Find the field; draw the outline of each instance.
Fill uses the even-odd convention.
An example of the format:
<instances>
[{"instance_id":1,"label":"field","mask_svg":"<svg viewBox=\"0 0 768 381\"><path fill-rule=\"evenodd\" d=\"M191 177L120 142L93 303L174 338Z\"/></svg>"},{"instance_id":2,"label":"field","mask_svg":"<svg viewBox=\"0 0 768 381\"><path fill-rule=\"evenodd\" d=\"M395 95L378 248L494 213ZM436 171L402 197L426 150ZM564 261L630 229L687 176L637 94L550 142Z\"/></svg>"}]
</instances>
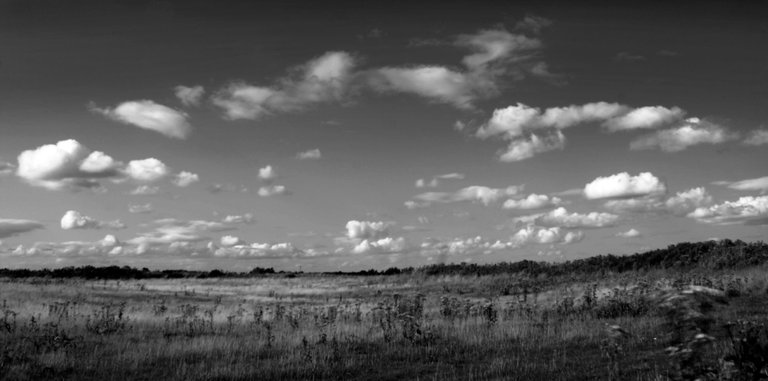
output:
<instances>
[{"instance_id":1,"label":"field","mask_svg":"<svg viewBox=\"0 0 768 381\"><path fill-rule=\"evenodd\" d=\"M19 279L0 278L0 375L7 380L269 380L273 379L426 380L588 380L743 379L764 378L768 345L764 325L768 312L768 273L763 266L735 271L695 273L663 271L566 278L527 278L516 275L470 276L430 276L418 273L383 276L274 275L245 278L101 280L35 278Z\"/></svg>"}]
</instances>

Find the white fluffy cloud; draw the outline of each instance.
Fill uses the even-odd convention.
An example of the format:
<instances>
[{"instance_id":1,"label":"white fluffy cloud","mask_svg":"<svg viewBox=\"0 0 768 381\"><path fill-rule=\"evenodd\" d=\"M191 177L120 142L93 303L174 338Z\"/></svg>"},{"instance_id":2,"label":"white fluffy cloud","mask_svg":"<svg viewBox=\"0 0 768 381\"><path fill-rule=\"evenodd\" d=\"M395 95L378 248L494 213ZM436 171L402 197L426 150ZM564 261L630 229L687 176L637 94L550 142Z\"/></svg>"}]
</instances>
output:
<instances>
[{"instance_id":1,"label":"white fluffy cloud","mask_svg":"<svg viewBox=\"0 0 768 381\"><path fill-rule=\"evenodd\" d=\"M428 192L417 195L410 202L406 202L406 206L410 208L415 207L423 207L431 205L433 203L447 203L467 201L472 202L479 202L487 206L502 199L519 194L523 190L524 186L512 186L505 188L492 188L484 186L470 186L461 189L453 193L441 192Z\"/></svg>"},{"instance_id":2,"label":"white fluffy cloud","mask_svg":"<svg viewBox=\"0 0 768 381\"><path fill-rule=\"evenodd\" d=\"M255 216L251 213L246 213L242 215L228 215L223 218L222 222L226 224L252 224L255 220Z\"/></svg>"},{"instance_id":3,"label":"white fluffy cloud","mask_svg":"<svg viewBox=\"0 0 768 381\"><path fill-rule=\"evenodd\" d=\"M677 215L682 215L690 212L698 208L708 205L712 203L712 197L702 186L685 191L676 193L676 194L666 200L665 205L670 212Z\"/></svg>"},{"instance_id":4,"label":"white fluffy cloud","mask_svg":"<svg viewBox=\"0 0 768 381\"><path fill-rule=\"evenodd\" d=\"M173 183L177 186L182 187L186 187L194 183L199 181L199 176L193 173L185 171L183 171L174 176Z\"/></svg>"},{"instance_id":5,"label":"white fluffy cloud","mask_svg":"<svg viewBox=\"0 0 768 381\"><path fill-rule=\"evenodd\" d=\"M301 160L317 160L321 159L322 155L320 150L316 148L317 149L312 149L302 152L297 153L297 158Z\"/></svg>"},{"instance_id":6,"label":"white fluffy cloud","mask_svg":"<svg viewBox=\"0 0 768 381\"><path fill-rule=\"evenodd\" d=\"M102 108L92 107L93 111L100 113L115 121L136 126L141 128L158 132L168 137L180 139L184 139L191 133L191 127L187 120L187 114L169 107L154 102L150 100L126 101L113 108Z\"/></svg>"},{"instance_id":7,"label":"white fluffy cloud","mask_svg":"<svg viewBox=\"0 0 768 381\"><path fill-rule=\"evenodd\" d=\"M505 209L520 209L524 210L539 209L551 206L555 206L562 203L562 199L555 197L550 197L546 195L530 194L526 198L515 200L517 199L510 199L504 202L503 207Z\"/></svg>"},{"instance_id":8,"label":"white fluffy cloud","mask_svg":"<svg viewBox=\"0 0 768 381\"><path fill-rule=\"evenodd\" d=\"M533 157L538 154L551 151L564 149L566 141L565 137L560 130L550 135L541 137L535 134L531 134L529 138L520 138L510 141L507 149L499 154L499 160L503 162L515 162L525 160Z\"/></svg>"},{"instance_id":9,"label":"white fluffy cloud","mask_svg":"<svg viewBox=\"0 0 768 381\"><path fill-rule=\"evenodd\" d=\"M170 170L162 161L154 158L149 158L141 160L133 160L129 162L125 169L125 173L131 178L137 181L144 182L153 182L163 178L169 174Z\"/></svg>"},{"instance_id":10,"label":"white fluffy cloud","mask_svg":"<svg viewBox=\"0 0 768 381\"><path fill-rule=\"evenodd\" d=\"M768 196L753 197L752 195L746 197L742 197L735 201L728 201L707 207L701 207L692 212L688 216L695 219L700 222L714 224L726 225L731 224L764 225L768 224Z\"/></svg>"},{"instance_id":11,"label":"white fluffy cloud","mask_svg":"<svg viewBox=\"0 0 768 381\"><path fill-rule=\"evenodd\" d=\"M758 129L750 132L747 138L743 139L743 144L748 145L754 146L758 146L768 144L768 130L764 129Z\"/></svg>"},{"instance_id":12,"label":"white fluffy cloud","mask_svg":"<svg viewBox=\"0 0 768 381\"><path fill-rule=\"evenodd\" d=\"M661 106L647 106L635 109L622 116L616 117L605 122L605 125L608 130L613 132L618 131L655 128L664 125L668 125L680 121L685 115L685 111L677 107L668 108Z\"/></svg>"},{"instance_id":13,"label":"white fluffy cloud","mask_svg":"<svg viewBox=\"0 0 768 381\"><path fill-rule=\"evenodd\" d=\"M613 199L606 202L604 206L610 210L615 212L644 213L667 213L683 217L697 208L712 204L712 197L702 186L685 191L679 192L665 200L660 194L637 198L623 199Z\"/></svg>"},{"instance_id":14,"label":"white fluffy cloud","mask_svg":"<svg viewBox=\"0 0 768 381\"><path fill-rule=\"evenodd\" d=\"M323 103L341 100L353 75L352 71L356 63L354 58L347 52L329 52L291 71L297 74L291 77L282 79L272 86L255 86L242 83L234 84L217 92L212 99L213 103L224 110L226 117L230 119L257 119L266 115L292 111L299 111L314 104Z\"/></svg>"},{"instance_id":15,"label":"white fluffy cloud","mask_svg":"<svg viewBox=\"0 0 768 381\"><path fill-rule=\"evenodd\" d=\"M183 105L188 106L195 106L199 105L204 95L205 91L203 86L195 86L191 87L180 85L174 88L175 96L181 101Z\"/></svg>"},{"instance_id":16,"label":"white fluffy cloud","mask_svg":"<svg viewBox=\"0 0 768 381\"><path fill-rule=\"evenodd\" d=\"M12 219L0 218L0 238L5 238L13 236L35 230L45 228L42 224L36 221L31 220L17 219Z\"/></svg>"},{"instance_id":17,"label":"white fluffy cloud","mask_svg":"<svg viewBox=\"0 0 768 381\"><path fill-rule=\"evenodd\" d=\"M666 185L658 178L649 172L643 172L636 176L632 176L626 172L622 172L617 174L605 177L599 177L585 185L584 192L585 197L589 199L619 198L626 197L635 197L662 194L666 192Z\"/></svg>"},{"instance_id":18,"label":"white fluffy cloud","mask_svg":"<svg viewBox=\"0 0 768 381\"><path fill-rule=\"evenodd\" d=\"M346 225L346 237L350 239L372 239L377 240L388 236L391 223L379 221L365 221L349 220Z\"/></svg>"},{"instance_id":19,"label":"white fluffy cloud","mask_svg":"<svg viewBox=\"0 0 768 381\"><path fill-rule=\"evenodd\" d=\"M208 247L215 257L253 258L251 257L261 258L280 258L289 257L294 258L311 256L310 253L297 249L293 244L288 242L274 243L254 243L248 244L244 242L238 242L237 244L221 247L216 247L210 243Z\"/></svg>"},{"instance_id":20,"label":"white fluffy cloud","mask_svg":"<svg viewBox=\"0 0 768 381\"><path fill-rule=\"evenodd\" d=\"M352 249L352 252L356 254L383 253L393 253L402 252L406 246L405 239L402 237L395 238L391 237L384 237L386 238L374 239L365 239L356 244Z\"/></svg>"},{"instance_id":21,"label":"white fluffy cloud","mask_svg":"<svg viewBox=\"0 0 768 381\"><path fill-rule=\"evenodd\" d=\"M614 214L601 212L592 212L584 214L574 212L570 213L563 207L559 207L549 212L532 216L523 217L519 220L531 220L540 225L545 226L549 226L569 228L599 228L612 226L616 224L620 217Z\"/></svg>"},{"instance_id":22,"label":"white fluffy cloud","mask_svg":"<svg viewBox=\"0 0 768 381\"><path fill-rule=\"evenodd\" d=\"M75 140L69 139L53 144L44 145L34 149L23 151L18 157L17 175L32 185L54 190L98 187L98 180L119 175L121 164L102 152L92 151Z\"/></svg>"},{"instance_id":23,"label":"white fluffy cloud","mask_svg":"<svg viewBox=\"0 0 768 381\"><path fill-rule=\"evenodd\" d=\"M270 165L268 165L264 167L259 169L258 177L262 180L268 182L272 181L277 178L277 173L275 169Z\"/></svg>"},{"instance_id":24,"label":"white fluffy cloud","mask_svg":"<svg viewBox=\"0 0 768 381\"><path fill-rule=\"evenodd\" d=\"M584 237L583 232L573 231L568 231L564 230L559 227L541 227L533 225L528 225L515 233L510 239L508 247L519 248L531 244L571 244L581 241Z\"/></svg>"},{"instance_id":25,"label":"white fluffy cloud","mask_svg":"<svg viewBox=\"0 0 768 381\"><path fill-rule=\"evenodd\" d=\"M239 245L243 245L245 242L238 237L229 235L226 235L221 237L220 242L221 246L228 247Z\"/></svg>"},{"instance_id":26,"label":"white fluffy cloud","mask_svg":"<svg viewBox=\"0 0 768 381\"><path fill-rule=\"evenodd\" d=\"M659 149L665 152L678 152L686 149L691 146L703 144L720 144L738 138L737 134L730 132L724 128L715 124L696 118L688 118L682 126L658 131L649 135L639 138L631 142L630 149L635 150L644 150Z\"/></svg>"},{"instance_id":27,"label":"white fluffy cloud","mask_svg":"<svg viewBox=\"0 0 768 381\"><path fill-rule=\"evenodd\" d=\"M732 182L724 181L719 181L714 184L721 185L725 185L732 189L746 191L753 191L758 190L763 192L768 191L768 176L764 177L756 178Z\"/></svg>"},{"instance_id":28,"label":"white fluffy cloud","mask_svg":"<svg viewBox=\"0 0 768 381\"><path fill-rule=\"evenodd\" d=\"M68 210L62 217L60 223L61 228L65 230L78 229L100 229L104 228L111 229L122 229L126 227L120 220L108 221L99 221L90 217L83 215L79 212L74 210Z\"/></svg>"}]
</instances>

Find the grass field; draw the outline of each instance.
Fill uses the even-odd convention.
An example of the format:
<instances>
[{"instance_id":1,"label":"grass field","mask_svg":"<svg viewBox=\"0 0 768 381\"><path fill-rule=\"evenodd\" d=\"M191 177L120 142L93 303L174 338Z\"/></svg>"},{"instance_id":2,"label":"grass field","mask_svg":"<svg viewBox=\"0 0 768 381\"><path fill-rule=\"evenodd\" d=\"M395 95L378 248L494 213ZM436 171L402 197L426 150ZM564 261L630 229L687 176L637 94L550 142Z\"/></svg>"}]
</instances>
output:
<instances>
[{"instance_id":1,"label":"grass field","mask_svg":"<svg viewBox=\"0 0 768 381\"><path fill-rule=\"evenodd\" d=\"M524 279L514 276L427 276L420 274L361 277L302 275L297 277L271 276L236 279L158 279L119 281L89 281L70 279L0 279L0 375L7 380L268 380L272 379L429 380L583 380L748 379L765 371L768 343L763 323L768 315L768 273L761 267L731 272L692 274L666 272L609 274L591 279Z\"/></svg>"}]
</instances>

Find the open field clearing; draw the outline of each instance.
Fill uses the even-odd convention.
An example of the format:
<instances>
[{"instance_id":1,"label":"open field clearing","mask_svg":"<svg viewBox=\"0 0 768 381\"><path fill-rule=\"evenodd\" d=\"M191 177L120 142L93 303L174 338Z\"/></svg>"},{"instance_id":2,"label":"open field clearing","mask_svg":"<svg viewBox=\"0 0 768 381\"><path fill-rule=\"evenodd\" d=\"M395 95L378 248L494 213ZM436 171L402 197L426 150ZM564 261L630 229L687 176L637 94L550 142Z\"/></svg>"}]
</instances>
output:
<instances>
[{"instance_id":1,"label":"open field clearing","mask_svg":"<svg viewBox=\"0 0 768 381\"><path fill-rule=\"evenodd\" d=\"M765 347L766 291L767 274L761 267L737 271L693 275L669 272L611 275L593 279L524 279L518 276L427 276L419 273L369 277L302 275L295 277L276 275L249 278L193 279L90 280L33 278L0 280L0 336L3 345L0 367L4 379L136 380L371 379L467 380L472 379L642 379L745 379L764 370L766 358L748 354ZM753 341L741 343L739 336Z\"/></svg>"}]
</instances>

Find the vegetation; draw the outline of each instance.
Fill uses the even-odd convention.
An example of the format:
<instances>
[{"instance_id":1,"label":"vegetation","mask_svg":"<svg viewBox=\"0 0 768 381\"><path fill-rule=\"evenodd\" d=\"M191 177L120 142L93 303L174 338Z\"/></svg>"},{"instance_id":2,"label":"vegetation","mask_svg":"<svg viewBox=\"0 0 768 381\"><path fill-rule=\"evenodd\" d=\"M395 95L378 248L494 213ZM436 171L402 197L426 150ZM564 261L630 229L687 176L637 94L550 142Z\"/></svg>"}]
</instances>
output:
<instances>
[{"instance_id":1,"label":"vegetation","mask_svg":"<svg viewBox=\"0 0 768 381\"><path fill-rule=\"evenodd\" d=\"M272 269L258 269L247 274L137 270L125 267L89 267L39 271L5 270L0 278L0 379L17 380L59 379L64 380L148 380L377 379L482 380L486 379L549 380L755 380L768 379L768 277L765 244L724 241L670 246L666 249L625 257L604 256L558 264L527 262L481 266L445 265L387 272L391 275L275 273Z\"/></svg>"}]
</instances>

